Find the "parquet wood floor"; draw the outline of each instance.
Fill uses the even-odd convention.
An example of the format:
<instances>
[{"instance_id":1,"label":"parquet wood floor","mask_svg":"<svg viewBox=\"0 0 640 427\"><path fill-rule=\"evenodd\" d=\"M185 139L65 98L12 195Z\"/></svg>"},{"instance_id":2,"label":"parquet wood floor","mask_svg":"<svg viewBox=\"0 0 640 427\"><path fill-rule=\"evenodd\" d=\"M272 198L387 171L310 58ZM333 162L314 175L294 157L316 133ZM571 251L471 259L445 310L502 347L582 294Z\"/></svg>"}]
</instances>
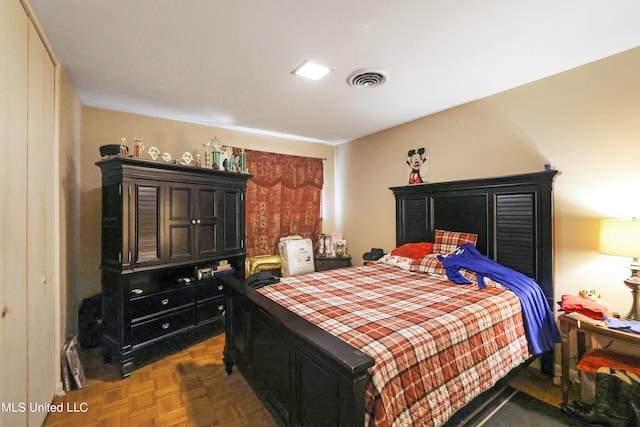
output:
<instances>
[{"instance_id":1,"label":"parquet wood floor","mask_svg":"<svg viewBox=\"0 0 640 427\"><path fill-rule=\"evenodd\" d=\"M95 426L163 426L204 427L212 426L235 427L272 427L276 424L244 379L235 368L232 375L226 376L222 360L222 353L224 346L224 334L221 334L132 372L129 378L123 379L115 365L104 365L98 350L91 350L83 355L83 361L88 380L88 387L70 392L53 400L55 405L62 403L65 408L85 412L74 412L50 413L44 423L44 427ZM512 386L550 404L558 406L561 400L561 389L532 368L510 381Z\"/></svg>"},{"instance_id":2,"label":"parquet wood floor","mask_svg":"<svg viewBox=\"0 0 640 427\"><path fill-rule=\"evenodd\" d=\"M128 378L123 379L116 366L103 364L98 350L91 350L83 355L84 368L88 379L88 387L71 391L65 395L55 398L53 405L63 404L64 412L49 414L44 424L45 427L94 426L175 426L193 427L224 426L271 427L277 425L240 374L235 369L232 375L226 375L222 361L222 353L224 346L224 333L132 372Z\"/></svg>"}]
</instances>

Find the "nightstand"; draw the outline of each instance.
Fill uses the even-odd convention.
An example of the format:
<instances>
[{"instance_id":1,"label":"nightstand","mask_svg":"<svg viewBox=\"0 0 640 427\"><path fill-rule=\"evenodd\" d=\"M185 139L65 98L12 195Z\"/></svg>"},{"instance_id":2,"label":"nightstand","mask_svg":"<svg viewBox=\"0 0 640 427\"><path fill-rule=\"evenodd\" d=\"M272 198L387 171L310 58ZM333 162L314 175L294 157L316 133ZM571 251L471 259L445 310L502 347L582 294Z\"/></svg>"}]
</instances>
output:
<instances>
[{"instance_id":1,"label":"nightstand","mask_svg":"<svg viewBox=\"0 0 640 427\"><path fill-rule=\"evenodd\" d=\"M318 256L314 257L315 269L316 272L335 269L340 268L349 267L352 265L351 260L351 256L345 255L347 256L326 257L322 257Z\"/></svg>"},{"instance_id":2,"label":"nightstand","mask_svg":"<svg viewBox=\"0 0 640 427\"><path fill-rule=\"evenodd\" d=\"M559 323L559 327L562 339L561 344L561 382L562 386L563 402L567 402L570 385L569 382L569 371L571 340L571 333L574 329L576 332L578 355L578 361L585 354L585 334L601 337L608 339L627 343L638 347L638 352L640 352L640 334L630 333L614 329L610 329L605 326L599 326L584 322L580 322L565 315L558 316Z\"/></svg>"}]
</instances>

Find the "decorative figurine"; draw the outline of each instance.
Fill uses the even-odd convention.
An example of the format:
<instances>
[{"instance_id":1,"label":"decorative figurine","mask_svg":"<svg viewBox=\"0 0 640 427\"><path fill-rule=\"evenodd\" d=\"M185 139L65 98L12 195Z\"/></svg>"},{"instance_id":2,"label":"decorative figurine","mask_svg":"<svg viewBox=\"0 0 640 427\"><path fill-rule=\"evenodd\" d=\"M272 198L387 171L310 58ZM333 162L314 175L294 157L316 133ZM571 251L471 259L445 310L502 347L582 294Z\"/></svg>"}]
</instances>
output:
<instances>
[{"instance_id":1,"label":"decorative figurine","mask_svg":"<svg viewBox=\"0 0 640 427\"><path fill-rule=\"evenodd\" d=\"M180 161L181 164L186 165L190 165L190 164L193 160L193 155L189 152L185 152L182 157Z\"/></svg>"},{"instance_id":2,"label":"decorative figurine","mask_svg":"<svg viewBox=\"0 0 640 427\"><path fill-rule=\"evenodd\" d=\"M126 145L127 140L125 137L121 137L120 140L120 144L119 155L123 156L127 156L128 154L128 150L127 143Z\"/></svg>"},{"instance_id":3,"label":"decorative figurine","mask_svg":"<svg viewBox=\"0 0 640 427\"><path fill-rule=\"evenodd\" d=\"M207 142L203 144L204 148L204 167L210 169L211 169L211 142L207 141Z\"/></svg>"},{"instance_id":4,"label":"decorative figurine","mask_svg":"<svg viewBox=\"0 0 640 427\"><path fill-rule=\"evenodd\" d=\"M212 137L213 147L213 163L215 168L219 170L223 170L220 157L222 151L222 147L220 141L218 137L214 137L213 139Z\"/></svg>"},{"instance_id":5,"label":"decorative figurine","mask_svg":"<svg viewBox=\"0 0 640 427\"><path fill-rule=\"evenodd\" d=\"M158 156L159 156L160 152L158 148L154 146L152 146L149 150L148 152L152 158L153 160L157 160Z\"/></svg>"},{"instance_id":6,"label":"decorative figurine","mask_svg":"<svg viewBox=\"0 0 640 427\"><path fill-rule=\"evenodd\" d=\"M138 137L134 137L134 145L135 143L134 155L137 159L138 158L142 157L142 155L144 148L144 144L143 139Z\"/></svg>"},{"instance_id":7,"label":"decorative figurine","mask_svg":"<svg viewBox=\"0 0 640 427\"><path fill-rule=\"evenodd\" d=\"M168 152L164 152L162 155L162 159L166 162L170 162L172 159L172 157L170 153Z\"/></svg>"},{"instance_id":8,"label":"decorative figurine","mask_svg":"<svg viewBox=\"0 0 640 427\"><path fill-rule=\"evenodd\" d=\"M244 150L244 148L242 148L239 157L239 172L246 173L247 173L246 158L246 154Z\"/></svg>"},{"instance_id":9,"label":"decorative figurine","mask_svg":"<svg viewBox=\"0 0 640 427\"><path fill-rule=\"evenodd\" d=\"M584 288L579 291L579 296L586 299L596 303L599 303L601 296L601 295L597 290L590 288Z\"/></svg>"},{"instance_id":10,"label":"decorative figurine","mask_svg":"<svg viewBox=\"0 0 640 427\"><path fill-rule=\"evenodd\" d=\"M202 167L201 158L200 153L199 152L195 152L195 166L198 167Z\"/></svg>"},{"instance_id":11,"label":"decorative figurine","mask_svg":"<svg viewBox=\"0 0 640 427\"><path fill-rule=\"evenodd\" d=\"M226 171L230 171L233 169L232 162L232 158L233 154L232 147L223 147L224 154L225 158L223 161L224 170Z\"/></svg>"}]
</instances>

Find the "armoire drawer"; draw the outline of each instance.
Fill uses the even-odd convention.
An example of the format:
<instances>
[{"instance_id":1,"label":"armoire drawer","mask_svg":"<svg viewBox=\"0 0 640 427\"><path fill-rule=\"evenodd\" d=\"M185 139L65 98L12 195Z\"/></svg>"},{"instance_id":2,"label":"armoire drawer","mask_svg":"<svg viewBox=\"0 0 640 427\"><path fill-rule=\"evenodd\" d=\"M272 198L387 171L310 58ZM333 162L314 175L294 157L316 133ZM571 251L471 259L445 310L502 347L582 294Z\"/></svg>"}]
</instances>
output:
<instances>
[{"instance_id":1,"label":"armoire drawer","mask_svg":"<svg viewBox=\"0 0 640 427\"><path fill-rule=\"evenodd\" d=\"M142 343L153 340L180 330L194 325L193 321L194 317L193 307L189 307L188 309L182 310L165 315L149 321L141 322L132 326L132 344L135 346Z\"/></svg>"},{"instance_id":2,"label":"armoire drawer","mask_svg":"<svg viewBox=\"0 0 640 427\"><path fill-rule=\"evenodd\" d=\"M138 298L132 298L130 302L131 316L132 321L133 321L168 310L193 303L193 296L191 288L184 288L176 290L154 294Z\"/></svg>"},{"instance_id":3,"label":"armoire drawer","mask_svg":"<svg viewBox=\"0 0 640 427\"><path fill-rule=\"evenodd\" d=\"M177 271L169 273L162 271L147 271L139 273L126 275L128 279L129 293L130 298L134 298L174 290L186 288L190 288L193 283L183 280L189 276L188 272L188 268L183 268Z\"/></svg>"},{"instance_id":4,"label":"armoire drawer","mask_svg":"<svg viewBox=\"0 0 640 427\"><path fill-rule=\"evenodd\" d=\"M221 317L223 315L225 308L225 301L224 296L210 301L205 303L197 304L197 320L198 324L214 319Z\"/></svg>"},{"instance_id":5,"label":"armoire drawer","mask_svg":"<svg viewBox=\"0 0 640 427\"><path fill-rule=\"evenodd\" d=\"M224 294L224 290L223 283L218 279L195 285L196 300L200 301L216 297L222 297Z\"/></svg>"}]
</instances>

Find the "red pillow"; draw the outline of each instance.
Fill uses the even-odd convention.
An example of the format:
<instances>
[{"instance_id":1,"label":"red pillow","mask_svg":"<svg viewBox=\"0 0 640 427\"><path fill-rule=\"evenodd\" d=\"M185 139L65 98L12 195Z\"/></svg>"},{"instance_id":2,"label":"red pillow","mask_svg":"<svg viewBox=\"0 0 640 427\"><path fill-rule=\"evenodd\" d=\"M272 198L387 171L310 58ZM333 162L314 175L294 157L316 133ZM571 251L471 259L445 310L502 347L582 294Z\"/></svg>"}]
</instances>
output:
<instances>
[{"instance_id":1,"label":"red pillow","mask_svg":"<svg viewBox=\"0 0 640 427\"><path fill-rule=\"evenodd\" d=\"M401 256L414 259L419 259L433 252L434 243L422 242L418 243L408 243L396 248L391 251L391 255Z\"/></svg>"}]
</instances>

